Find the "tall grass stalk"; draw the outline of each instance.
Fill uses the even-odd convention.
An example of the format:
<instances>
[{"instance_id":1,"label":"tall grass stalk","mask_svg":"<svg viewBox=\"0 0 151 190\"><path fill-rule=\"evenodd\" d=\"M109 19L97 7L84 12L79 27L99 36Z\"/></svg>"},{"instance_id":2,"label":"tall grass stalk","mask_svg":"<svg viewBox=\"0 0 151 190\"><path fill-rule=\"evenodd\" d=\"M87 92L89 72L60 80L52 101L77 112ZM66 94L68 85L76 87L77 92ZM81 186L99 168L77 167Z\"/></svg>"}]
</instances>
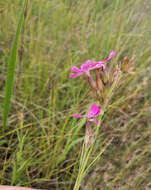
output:
<instances>
[{"instance_id":1,"label":"tall grass stalk","mask_svg":"<svg viewBox=\"0 0 151 190\"><path fill-rule=\"evenodd\" d=\"M17 55L17 51L19 46L19 41L22 28L24 19L24 15L27 3L27 0L24 0L21 12L19 17L18 26L17 24L16 34L15 34L11 49L9 58L8 62L8 66L6 79L4 95L4 101L3 118L3 127L2 131L4 132L6 128L7 124L8 116L10 108L11 100L11 98L14 82L15 68Z\"/></svg>"}]
</instances>

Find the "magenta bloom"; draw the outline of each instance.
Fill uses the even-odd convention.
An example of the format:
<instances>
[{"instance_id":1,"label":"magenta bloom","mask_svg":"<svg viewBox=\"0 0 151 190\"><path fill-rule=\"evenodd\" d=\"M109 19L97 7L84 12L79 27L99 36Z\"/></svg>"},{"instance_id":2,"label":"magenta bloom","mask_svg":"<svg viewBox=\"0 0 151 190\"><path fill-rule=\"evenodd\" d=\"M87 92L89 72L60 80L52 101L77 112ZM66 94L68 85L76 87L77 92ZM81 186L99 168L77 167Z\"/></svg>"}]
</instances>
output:
<instances>
[{"instance_id":1,"label":"magenta bloom","mask_svg":"<svg viewBox=\"0 0 151 190\"><path fill-rule=\"evenodd\" d=\"M90 108L90 110L89 110L87 115L83 115L77 114L71 116L79 118L84 117L86 118L90 121L92 121L96 123L97 125L98 121L99 120L94 119L94 117L98 116L101 110L99 108L96 104L93 104Z\"/></svg>"},{"instance_id":2,"label":"magenta bloom","mask_svg":"<svg viewBox=\"0 0 151 190\"><path fill-rule=\"evenodd\" d=\"M74 65L71 69L71 71L75 73L71 73L69 76L70 78L74 78L83 74L85 74L89 76L90 76L90 70L98 69L101 68L105 69L105 63L111 59L113 55L114 56L115 55L115 51L112 51L107 58L106 58L102 61L97 62L93 62L89 60L88 60L83 64L80 66L80 69L75 66Z\"/></svg>"},{"instance_id":3,"label":"magenta bloom","mask_svg":"<svg viewBox=\"0 0 151 190\"><path fill-rule=\"evenodd\" d=\"M95 65L97 64L95 64L89 60L88 59L85 63L80 66L80 69L75 66L74 65L71 69L71 71L75 73L71 73L69 76L70 78L74 78L83 74L85 74L89 76L90 76L90 75L89 71L95 69ZM103 67L103 64L102 65Z\"/></svg>"}]
</instances>

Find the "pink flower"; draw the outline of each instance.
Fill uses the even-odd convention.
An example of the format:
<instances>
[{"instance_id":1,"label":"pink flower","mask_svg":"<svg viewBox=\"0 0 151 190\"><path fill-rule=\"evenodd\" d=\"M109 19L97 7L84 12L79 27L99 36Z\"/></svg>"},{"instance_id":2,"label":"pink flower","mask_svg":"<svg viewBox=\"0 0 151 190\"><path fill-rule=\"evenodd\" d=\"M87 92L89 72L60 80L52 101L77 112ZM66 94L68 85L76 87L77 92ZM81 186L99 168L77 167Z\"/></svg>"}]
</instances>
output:
<instances>
[{"instance_id":1,"label":"pink flower","mask_svg":"<svg viewBox=\"0 0 151 190\"><path fill-rule=\"evenodd\" d=\"M80 66L80 69L75 66L74 65L71 69L72 72L76 72L75 73L71 73L69 76L70 78L74 78L83 74L85 74L89 76L90 76L90 75L89 71L95 69L93 62L92 62L89 60L88 59L85 63Z\"/></svg>"},{"instance_id":2,"label":"pink flower","mask_svg":"<svg viewBox=\"0 0 151 190\"><path fill-rule=\"evenodd\" d=\"M74 65L71 69L71 71L75 73L71 73L69 76L70 78L74 78L83 74L85 74L89 76L90 76L90 70L98 69L102 67L104 70L105 68L105 63L111 59L113 55L114 56L115 55L115 51L112 51L107 58L106 58L102 61L97 62L93 62L89 60L88 59L85 63L80 66L80 69L75 66Z\"/></svg>"},{"instance_id":3,"label":"pink flower","mask_svg":"<svg viewBox=\"0 0 151 190\"><path fill-rule=\"evenodd\" d=\"M98 116L101 110L99 108L96 104L93 104L90 108L87 115L83 115L77 114L71 115L74 117L80 118L83 117L87 118L89 121L92 121L96 123L97 125L98 121L99 120L94 119L94 117Z\"/></svg>"}]
</instances>

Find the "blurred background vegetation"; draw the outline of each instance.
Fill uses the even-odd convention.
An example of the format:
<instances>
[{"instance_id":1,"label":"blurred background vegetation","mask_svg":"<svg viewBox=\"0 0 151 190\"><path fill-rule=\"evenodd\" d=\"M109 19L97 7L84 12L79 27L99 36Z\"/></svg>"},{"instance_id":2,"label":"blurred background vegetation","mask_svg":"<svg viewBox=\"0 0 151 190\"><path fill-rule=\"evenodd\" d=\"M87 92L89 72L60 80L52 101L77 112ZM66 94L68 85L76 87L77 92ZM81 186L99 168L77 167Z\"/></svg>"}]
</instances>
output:
<instances>
[{"instance_id":1,"label":"blurred background vegetation","mask_svg":"<svg viewBox=\"0 0 151 190\"><path fill-rule=\"evenodd\" d=\"M82 77L75 79L69 79L70 68L74 65L78 66L88 59L95 60L101 60L112 50L116 50L116 56L112 59L111 64L115 67L122 64L123 59L126 55L130 60L134 55L137 55L133 64L134 72L130 74L124 72L118 88L114 92L107 106L99 136L101 146L107 142L111 137L114 137L113 141L103 154L98 162L90 170L88 174L84 179L81 185L81 190L151 190L151 103L151 24L150 26L151 16L150 12L151 6L151 2L147 0L64 0L33 0L28 2L27 10L20 39L15 75L15 82L6 132L0 135L0 184L15 185L34 187L44 189L72 190L78 171L79 160L84 132L83 124L70 117L74 113L85 112L86 108L94 102L90 89L87 85L87 81ZM3 110L4 92L4 88L7 70L7 64L11 46L16 30L19 15L22 5L22 0L0 0L0 7L0 114ZM0 120L2 121L2 113L0 115ZM2 130L2 122L0 124Z\"/></svg>"}]
</instances>

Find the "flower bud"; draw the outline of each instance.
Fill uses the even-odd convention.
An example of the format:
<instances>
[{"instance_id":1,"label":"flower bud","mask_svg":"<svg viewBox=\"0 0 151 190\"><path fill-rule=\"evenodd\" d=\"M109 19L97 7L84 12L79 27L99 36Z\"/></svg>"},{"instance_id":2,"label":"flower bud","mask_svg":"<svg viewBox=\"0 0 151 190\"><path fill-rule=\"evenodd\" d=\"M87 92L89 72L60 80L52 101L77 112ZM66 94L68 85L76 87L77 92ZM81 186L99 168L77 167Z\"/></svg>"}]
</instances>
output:
<instances>
[{"instance_id":1,"label":"flower bud","mask_svg":"<svg viewBox=\"0 0 151 190\"><path fill-rule=\"evenodd\" d=\"M91 126L90 125L90 121L87 120L85 131L85 145L87 146L91 146L92 145L94 141L94 137Z\"/></svg>"},{"instance_id":2,"label":"flower bud","mask_svg":"<svg viewBox=\"0 0 151 190\"><path fill-rule=\"evenodd\" d=\"M101 93L102 92L104 91L104 87L101 77L101 75L98 69L96 69L96 83L97 87Z\"/></svg>"}]
</instances>

